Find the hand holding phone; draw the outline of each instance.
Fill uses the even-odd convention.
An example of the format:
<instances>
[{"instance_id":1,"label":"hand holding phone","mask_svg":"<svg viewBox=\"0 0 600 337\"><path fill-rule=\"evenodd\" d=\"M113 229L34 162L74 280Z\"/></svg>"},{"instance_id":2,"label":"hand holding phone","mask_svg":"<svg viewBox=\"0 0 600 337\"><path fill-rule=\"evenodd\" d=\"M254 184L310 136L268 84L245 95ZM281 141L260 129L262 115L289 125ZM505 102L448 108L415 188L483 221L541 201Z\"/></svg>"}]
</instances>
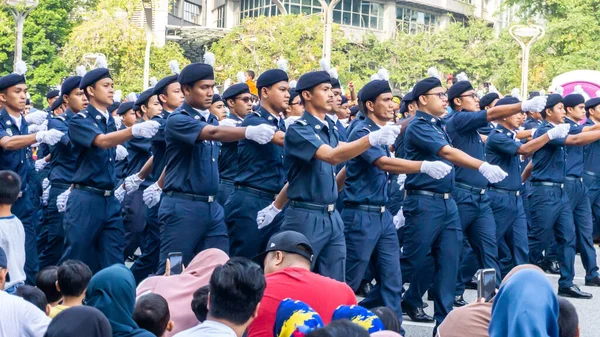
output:
<instances>
[{"instance_id":1,"label":"hand holding phone","mask_svg":"<svg viewBox=\"0 0 600 337\"><path fill-rule=\"evenodd\" d=\"M173 252L168 254L168 258L170 266L170 275L176 275L181 274L183 270L182 257L182 253L180 252Z\"/></svg>"},{"instance_id":2,"label":"hand holding phone","mask_svg":"<svg viewBox=\"0 0 600 337\"><path fill-rule=\"evenodd\" d=\"M477 295L478 299L482 299L488 302L494 297L496 289L496 273L494 269L479 269L476 274L477 280Z\"/></svg>"}]
</instances>

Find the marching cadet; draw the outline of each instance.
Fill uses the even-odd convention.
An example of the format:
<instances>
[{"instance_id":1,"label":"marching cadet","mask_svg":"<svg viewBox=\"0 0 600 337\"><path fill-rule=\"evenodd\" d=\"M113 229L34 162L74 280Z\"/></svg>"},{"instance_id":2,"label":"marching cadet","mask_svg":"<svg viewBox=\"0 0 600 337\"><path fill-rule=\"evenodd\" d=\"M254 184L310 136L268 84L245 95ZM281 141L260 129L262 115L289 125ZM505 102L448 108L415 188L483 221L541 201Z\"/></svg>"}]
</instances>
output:
<instances>
[{"instance_id":1,"label":"marching cadet","mask_svg":"<svg viewBox=\"0 0 600 337\"><path fill-rule=\"evenodd\" d=\"M245 117L252 111L252 96L249 87L246 83L237 83L226 89L221 96L225 103L225 105L229 110L229 116L225 119L219 122L219 125L235 126L240 126ZM222 143L219 158L219 174L220 178L219 191L217 194L217 202L223 207L228 198L234 190L233 182L238 171L238 141L226 142Z\"/></svg>"},{"instance_id":2,"label":"marching cadet","mask_svg":"<svg viewBox=\"0 0 600 337\"><path fill-rule=\"evenodd\" d=\"M342 282L345 278L346 248L341 217L335 207L335 203L338 197L338 188L336 181L335 165L349 160L368 150L372 146L391 145L401 130L398 126L386 126L350 143L340 143L335 133L333 121L325 116L333 109L335 102L331 86L331 75L324 71L308 72L301 76L295 89L300 93L305 109L303 116L292 125L285 135L284 158L288 182L272 204L258 213L257 222L260 228L270 224L290 198L290 204L286 211L281 230L293 230L305 234L311 243L314 253L314 271Z\"/></svg>"},{"instance_id":3,"label":"marching cadet","mask_svg":"<svg viewBox=\"0 0 600 337\"><path fill-rule=\"evenodd\" d=\"M65 247L61 261L69 259L79 259L88 265L92 271L96 272L115 263L123 263L124 237L123 220L121 214L121 204L115 197L113 192L117 182L115 168L116 146L134 137L150 138L158 131L158 122L150 121L140 123L121 131L117 131L113 118L106 110L113 102L113 83L104 58L100 58L97 62L99 68L90 71L82 77L79 88L83 90L89 102L87 109L76 114L69 123L69 137L73 146L73 152L77 159L76 167L72 179L72 187L57 197L57 207L59 211L66 211L64 216L65 238Z\"/></svg>"},{"instance_id":4,"label":"marching cadet","mask_svg":"<svg viewBox=\"0 0 600 337\"><path fill-rule=\"evenodd\" d=\"M137 109L133 101L131 101L120 104L116 111L116 117L114 117L115 125L117 131L125 130L132 127L137 121L137 116L135 110ZM126 176L128 162L127 161L128 152L126 148L128 142L124 142L123 145L120 144L116 146L115 168L116 172L115 174L118 181L122 181ZM117 120L120 120L120 126L117 126Z\"/></svg>"},{"instance_id":5,"label":"marching cadet","mask_svg":"<svg viewBox=\"0 0 600 337\"><path fill-rule=\"evenodd\" d=\"M304 107L299 94L295 89L297 82L292 80L289 84L290 86L289 95L290 97L288 102L289 104L286 115L286 119L284 121L286 129L287 129L298 119L303 115Z\"/></svg>"},{"instance_id":6,"label":"marching cadet","mask_svg":"<svg viewBox=\"0 0 600 337\"><path fill-rule=\"evenodd\" d=\"M230 256L240 256L251 258L263 251L267 242L271 236L279 230L280 221L266 228L257 228L256 223L257 212L270 205L284 185L286 180L283 159L283 151L285 128L283 120L277 115L288 107L289 94L288 75L283 69L271 69L262 73L258 78L256 83L260 100L260 107L245 118L241 126L249 126L266 125L276 128L276 133L270 143L262 145L249 140L241 140L238 144L238 157L239 163L235 175L235 188L224 206L230 242Z\"/></svg>"},{"instance_id":7,"label":"marching cadet","mask_svg":"<svg viewBox=\"0 0 600 337\"><path fill-rule=\"evenodd\" d=\"M213 98L211 106L209 109L210 113L216 116L219 122L227 118L227 114L225 106L223 99L219 94L215 93L213 96Z\"/></svg>"},{"instance_id":8,"label":"marching cadet","mask_svg":"<svg viewBox=\"0 0 600 337\"><path fill-rule=\"evenodd\" d=\"M56 89L50 89L46 95L46 101L48 106L47 108L48 112L52 112L52 111L51 107L56 100L60 97L60 90Z\"/></svg>"},{"instance_id":9,"label":"marching cadet","mask_svg":"<svg viewBox=\"0 0 600 337\"><path fill-rule=\"evenodd\" d=\"M22 221L25 233L25 247L26 259L24 268L26 275L26 283L35 285L35 277L38 270L39 261L36 240L36 223L32 218L34 210L28 188L29 160L28 156L29 146L39 142L54 146L60 140L64 133L56 130L40 131L34 134L28 134L28 124L42 124L46 119L47 115L46 111L38 111L22 117L21 113L25 108L27 97L27 88L25 76L26 68L25 62L19 61L15 67L15 72L0 78L0 103L3 107L0 111L0 170L10 170L16 172L21 177L21 194L10 211Z\"/></svg>"},{"instance_id":10,"label":"marching cadet","mask_svg":"<svg viewBox=\"0 0 600 337\"><path fill-rule=\"evenodd\" d=\"M588 195L590 202L592 211L593 219L595 226L594 235L600 232L600 141L596 141L585 147L583 179L588 189ZM587 119L584 125L587 126L592 126L600 123L600 97L596 97L588 100L585 104L586 114Z\"/></svg>"}]
</instances>

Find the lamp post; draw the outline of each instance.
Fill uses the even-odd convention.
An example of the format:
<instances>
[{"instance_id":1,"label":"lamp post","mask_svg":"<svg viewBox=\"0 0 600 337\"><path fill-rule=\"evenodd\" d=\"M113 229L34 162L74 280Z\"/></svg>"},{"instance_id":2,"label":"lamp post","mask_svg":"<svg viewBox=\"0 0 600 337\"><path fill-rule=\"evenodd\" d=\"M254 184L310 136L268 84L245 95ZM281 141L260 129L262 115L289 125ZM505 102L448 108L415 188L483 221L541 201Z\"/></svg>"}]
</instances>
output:
<instances>
[{"instance_id":1,"label":"lamp post","mask_svg":"<svg viewBox=\"0 0 600 337\"><path fill-rule=\"evenodd\" d=\"M522 67L521 90L522 97L526 97L528 88L528 80L529 56L531 48L535 42L542 38L545 34L545 29L538 25L514 25L509 30L510 35L518 42L522 49L523 56L522 57Z\"/></svg>"},{"instance_id":2,"label":"lamp post","mask_svg":"<svg viewBox=\"0 0 600 337\"><path fill-rule=\"evenodd\" d=\"M152 9L153 9L151 0L143 0L142 2L144 9L145 16L146 22L146 42L144 62L143 85L144 90L148 89L149 83L150 69L150 54L153 37L152 27L153 17Z\"/></svg>"},{"instance_id":3,"label":"lamp post","mask_svg":"<svg viewBox=\"0 0 600 337\"><path fill-rule=\"evenodd\" d=\"M12 14L15 20L16 30L16 38L14 59L13 63L15 66L17 62L22 60L23 29L25 19L26 19L29 14L38 4L38 0L5 0L5 5L6 3L8 9Z\"/></svg>"},{"instance_id":4,"label":"lamp post","mask_svg":"<svg viewBox=\"0 0 600 337\"><path fill-rule=\"evenodd\" d=\"M321 5L324 18L324 26L323 53L323 58L331 60L332 48L332 35L333 15L333 11L336 6L341 0L332 0L327 4L326 0L318 0Z\"/></svg>"}]
</instances>

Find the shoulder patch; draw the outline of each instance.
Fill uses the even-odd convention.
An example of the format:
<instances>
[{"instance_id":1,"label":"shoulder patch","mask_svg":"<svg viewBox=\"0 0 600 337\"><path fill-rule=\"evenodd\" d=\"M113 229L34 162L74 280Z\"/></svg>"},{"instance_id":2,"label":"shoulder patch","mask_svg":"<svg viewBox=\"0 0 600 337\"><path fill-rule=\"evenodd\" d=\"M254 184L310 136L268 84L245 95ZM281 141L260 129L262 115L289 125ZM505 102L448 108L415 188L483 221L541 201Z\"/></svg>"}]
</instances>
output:
<instances>
[{"instance_id":1,"label":"shoulder patch","mask_svg":"<svg viewBox=\"0 0 600 337\"><path fill-rule=\"evenodd\" d=\"M51 117L54 119L58 119L64 122L65 121L67 120L62 116L58 115L60 116L55 116Z\"/></svg>"},{"instance_id":2,"label":"shoulder patch","mask_svg":"<svg viewBox=\"0 0 600 337\"><path fill-rule=\"evenodd\" d=\"M80 111L82 112L79 112L76 114L83 118L86 118L87 116L86 112L84 111Z\"/></svg>"},{"instance_id":3,"label":"shoulder patch","mask_svg":"<svg viewBox=\"0 0 600 337\"><path fill-rule=\"evenodd\" d=\"M251 115L256 115L257 117L261 117L261 114L257 111L253 111L252 110Z\"/></svg>"},{"instance_id":4,"label":"shoulder patch","mask_svg":"<svg viewBox=\"0 0 600 337\"><path fill-rule=\"evenodd\" d=\"M300 124L306 126L308 125L308 122L307 121L302 119L299 119L295 121L296 124Z\"/></svg>"},{"instance_id":5,"label":"shoulder patch","mask_svg":"<svg viewBox=\"0 0 600 337\"><path fill-rule=\"evenodd\" d=\"M367 127L363 127L362 130L364 131L368 131L366 132L371 133L371 130Z\"/></svg>"}]
</instances>

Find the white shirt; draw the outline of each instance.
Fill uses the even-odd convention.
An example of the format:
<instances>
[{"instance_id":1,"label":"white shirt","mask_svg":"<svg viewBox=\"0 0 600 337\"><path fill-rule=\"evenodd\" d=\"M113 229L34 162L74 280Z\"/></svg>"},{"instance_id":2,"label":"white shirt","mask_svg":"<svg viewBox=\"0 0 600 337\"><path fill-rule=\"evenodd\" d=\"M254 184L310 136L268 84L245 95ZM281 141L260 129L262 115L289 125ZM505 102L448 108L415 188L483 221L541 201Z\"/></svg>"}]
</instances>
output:
<instances>
[{"instance_id":1,"label":"white shirt","mask_svg":"<svg viewBox=\"0 0 600 337\"><path fill-rule=\"evenodd\" d=\"M331 118L331 119L334 123L335 124L337 122L338 118L339 117L335 114L328 114L327 116Z\"/></svg>"},{"instance_id":2,"label":"white shirt","mask_svg":"<svg viewBox=\"0 0 600 337\"><path fill-rule=\"evenodd\" d=\"M109 114L108 112L104 112L99 110L98 111L105 119L108 126L109 120Z\"/></svg>"},{"instance_id":3,"label":"white shirt","mask_svg":"<svg viewBox=\"0 0 600 337\"><path fill-rule=\"evenodd\" d=\"M196 109L194 107L194 110L200 114L205 120L205 121L209 121L208 120L210 113L208 110L204 110Z\"/></svg>"},{"instance_id":4,"label":"white shirt","mask_svg":"<svg viewBox=\"0 0 600 337\"><path fill-rule=\"evenodd\" d=\"M10 117L12 118L15 125L20 131L21 127L23 117L21 115L17 118L11 115Z\"/></svg>"},{"instance_id":5,"label":"white shirt","mask_svg":"<svg viewBox=\"0 0 600 337\"><path fill-rule=\"evenodd\" d=\"M290 129L288 128L297 120L302 116L290 116L285 119L284 122L286 129Z\"/></svg>"},{"instance_id":6,"label":"white shirt","mask_svg":"<svg viewBox=\"0 0 600 337\"><path fill-rule=\"evenodd\" d=\"M11 295L3 291L0 291L0 324L0 337L43 337L47 329L51 319L44 314L41 310L32 304L17 296Z\"/></svg>"},{"instance_id":7,"label":"white shirt","mask_svg":"<svg viewBox=\"0 0 600 337\"><path fill-rule=\"evenodd\" d=\"M13 215L8 217L0 217L0 246L5 252L7 256L7 261L10 279L10 282L6 282L5 289L9 288L17 283L25 281L26 277L24 270L25 258L25 236L22 222L17 217Z\"/></svg>"},{"instance_id":8,"label":"white shirt","mask_svg":"<svg viewBox=\"0 0 600 337\"><path fill-rule=\"evenodd\" d=\"M226 325L215 321L207 320L191 328L178 333L173 337L237 337L237 336L233 329Z\"/></svg>"}]
</instances>

